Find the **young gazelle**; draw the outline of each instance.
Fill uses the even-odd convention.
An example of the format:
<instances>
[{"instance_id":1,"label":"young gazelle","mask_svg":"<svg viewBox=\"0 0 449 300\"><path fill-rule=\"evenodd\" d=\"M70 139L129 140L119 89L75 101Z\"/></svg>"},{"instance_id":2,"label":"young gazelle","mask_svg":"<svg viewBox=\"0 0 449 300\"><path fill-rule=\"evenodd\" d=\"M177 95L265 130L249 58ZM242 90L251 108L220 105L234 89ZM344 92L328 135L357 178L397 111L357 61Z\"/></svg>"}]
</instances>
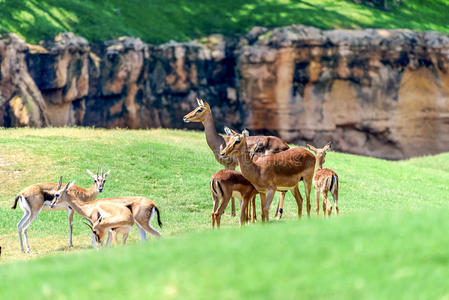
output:
<instances>
[{"instance_id":1,"label":"young gazelle","mask_svg":"<svg viewBox=\"0 0 449 300\"><path fill-rule=\"evenodd\" d=\"M200 122L204 125L207 144L213 152L215 157L216 161L223 165L227 169L234 170L238 164L238 160L234 157L222 157L220 154L220 147L225 147L230 137L223 137L217 133L210 106L207 102L197 99L198 106L192 111L184 116L183 120L187 123L194 122ZM257 151L257 155L262 155L281 152L289 149L288 144L278 137L272 136L251 136L246 140L249 147L257 143L258 144ZM232 215L235 216L235 204L233 199L232 204ZM286 193L282 193L280 199L282 203Z\"/></svg>"},{"instance_id":2,"label":"young gazelle","mask_svg":"<svg viewBox=\"0 0 449 300\"><path fill-rule=\"evenodd\" d=\"M159 210L154 202L147 198L143 197L122 197L97 199L90 202L82 202L72 190L68 190L60 189L54 194L54 198L50 206L59 205L57 204L65 203L71 207L78 213L92 222L92 225L97 219L97 215L98 207L115 206L127 207L131 211L133 218L137 225L142 242L146 240L146 231L156 237L160 237L161 234L153 227L151 223L155 215L157 214L157 220L160 227L162 227Z\"/></svg>"},{"instance_id":3,"label":"young gazelle","mask_svg":"<svg viewBox=\"0 0 449 300\"><path fill-rule=\"evenodd\" d=\"M57 205L50 208L50 203L53 199L54 192L60 189L62 184L61 177L59 184L55 183L43 183L35 184L24 189L15 199L12 209L16 209L17 203L24 212L22 219L17 223L17 228L21 250L28 253L30 252L29 244L28 243L27 231L29 227L42 210L49 211L55 211L65 209L67 209L68 215L69 237L69 247L73 247L72 240L72 232L73 210L65 204ZM97 172L95 176L91 171L87 170L88 174L93 178L94 182L92 186L88 189L83 188L75 185L72 189L81 201L86 202L94 200L97 196L97 195L103 191L107 176L109 175L110 171L103 174L103 169L100 176L98 167ZM25 241L25 250L24 248L22 240L22 233Z\"/></svg>"},{"instance_id":4,"label":"young gazelle","mask_svg":"<svg viewBox=\"0 0 449 300\"><path fill-rule=\"evenodd\" d=\"M220 227L221 216L225 210L231 197L235 197L241 201L241 209L240 224L242 225L248 221L248 210L250 201L254 201L257 192L254 187L241 173L234 170L221 170L212 175L210 183L211 192L214 203L211 219L212 226L214 229L215 224Z\"/></svg>"},{"instance_id":5,"label":"young gazelle","mask_svg":"<svg viewBox=\"0 0 449 300\"><path fill-rule=\"evenodd\" d=\"M319 204L320 192L323 197L323 212L326 216L326 207L328 215L330 215L332 211L332 206L328 198L328 192L331 192L334 201L335 209L337 214L339 213L338 204L338 190L339 184L338 175L332 169L326 168L323 169L323 165L325 161L326 152L331 149L331 141L327 145L320 149L318 149L308 144L307 145L310 149L316 153L316 158L317 168L313 180L313 184L315 189L316 207L316 214L319 215Z\"/></svg>"},{"instance_id":6,"label":"young gazelle","mask_svg":"<svg viewBox=\"0 0 449 300\"><path fill-rule=\"evenodd\" d=\"M92 232L92 236L96 242L97 246L103 246L105 237L107 233L112 233L113 244L116 245L117 243L117 233L123 233L122 244L125 245L128 236L131 229L134 224L134 219L131 212L130 208L120 205L112 204L108 204L108 205L101 207L101 204L98 208L96 212L96 220L93 225L93 226L85 222L86 225L90 228ZM109 238L106 244L108 247Z\"/></svg>"},{"instance_id":7,"label":"young gazelle","mask_svg":"<svg viewBox=\"0 0 449 300\"><path fill-rule=\"evenodd\" d=\"M276 190L284 191L291 190L297 202L298 208L298 215L301 216L302 212L302 204L303 200L298 189L298 182L303 178L306 194L308 215L310 215L310 193L315 164L315 156L309 151L300 147L294 148L275 154L259 157L256 161L251 160L246 141L248 136L247 130L240 134L225 127L225 131L231 136L225 148L221 150L221 155L226 156L233 156L238 158L239 163L243 176L249 180L261 195L262 209L262 220L267 222L269 218L268 212Z\"/></svg>"}]
</instances>

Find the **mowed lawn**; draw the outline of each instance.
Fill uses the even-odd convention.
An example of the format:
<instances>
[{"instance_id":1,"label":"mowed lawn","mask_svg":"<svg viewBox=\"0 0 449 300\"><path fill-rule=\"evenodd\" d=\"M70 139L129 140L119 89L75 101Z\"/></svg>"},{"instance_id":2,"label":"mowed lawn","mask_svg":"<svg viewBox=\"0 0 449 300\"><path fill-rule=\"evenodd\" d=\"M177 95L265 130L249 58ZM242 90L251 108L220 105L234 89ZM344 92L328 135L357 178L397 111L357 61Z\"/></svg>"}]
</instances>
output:
<instances>
[{"instance_id":1,"label":"mowed lawn","mask_svg":"<svg viewBox=\"0 0 449 300\"><path fill-rule=\"evenodd\" d=\"M0 260L0 295L6 299L24 298L32 294L34 298L95 298L99 295L112 298L153 296L157 298L223 299L240 297L297 299L302 298L449 298L449 288L446 283L449 273L449 238L446 230L449 226L449 153L397 162L332 152L327 155L325 166L332 168L340 175L340 217L304 217L298 221L296 203L290 193L286 198L284 220L238 228L238 218L232 218L228 210L223 219L223 228L218 231L210 231L210 215L212 204L209 188L209 177L222 167L214 160L204 138L204 133L178 130L112 130L65 128L61 129L9 129L0 131L0 243L3 251ZM93 184L85 169L94 170L100 163L111 172L101 197L144 195L157 202L162 214L163 238L140 245L136 229L131 234L128 246L95 251L91 250L89 231L77 214L74 220L74 249L67 249L68 228L66 212L43 212L29 228L31 255L22 254L19 249L16 225L23 213L20 209L10 210L14 197L26 186L39 182L55 182L62 174L65 181L74 180L81 186L87 187ZM304 196L304 187L300 182L300 190ZM269 215L274 216L274 204ZM312 195L312 212L315 205Z\"/></svg>"}]
</instances>

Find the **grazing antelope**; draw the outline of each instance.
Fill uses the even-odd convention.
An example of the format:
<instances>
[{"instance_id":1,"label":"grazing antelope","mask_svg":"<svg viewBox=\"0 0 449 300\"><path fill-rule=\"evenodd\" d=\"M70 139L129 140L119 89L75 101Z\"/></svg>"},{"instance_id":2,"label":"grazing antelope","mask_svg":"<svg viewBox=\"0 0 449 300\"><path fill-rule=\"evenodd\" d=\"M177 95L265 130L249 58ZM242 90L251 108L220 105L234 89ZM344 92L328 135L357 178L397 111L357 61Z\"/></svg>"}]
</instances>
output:
<instances>
[{"instance_id":1,"label":"grazing antelope","mask_svg":"<svg viewBox=\"0 0 449 300\"><path fill-rule=\"evenodd\" d=\"M303 200L298 188L298 182L303 178L306 194L308 215L310 215L310 193L314 171L315 163L315 156L309 151L301 147L294 148L275 154L260 157L253 162L248 151L247 140L249 133L245 130L240 134L225 127L225 131L230 137L226 147L220 151L222 156L228 156L237 157L242 173L253 185L261 195L262 209L262 221L269 221L269 209L276 190L283 191L291 190L296 200L298 207L298 215L302 216L302 204Z\"/></svg>"},{"instance_id":2,"label":"grazing antelope","mask_svg":"<svg viewBox=\"0 0 449 300\"><path fill-rule=\"evenodd\" d=\"M220 146L225 147L230 137L223 137L217 133L210 106L207 102L197 99L198 106L192 111L184 116L183 120L187 123L194 122L202 122L205 129L206 141L211 150L213 151L216 161L223 165L227 169L234 170L238 164L238 160L234 157L222 157L220 154ZM281 152L289 149L288 144L278 137L272 136L252 136L247 139L247 145L250 147L255 144L259 144L256 151L258 155L262 155ZM235 203L233 198L232 201L232 216L235 216ZM282 204L286 193L282 193L280 200Z\"/></svg>"},{"instance_id":3,"label":"grazing antelope","mask_svg":"<svg viewBox=\"0 0 449 300\"><path fill-rule=\"evenodd\" d=\"M96 219L93 226L85 222L86 225L91 229L93 237L98 247L103 246L106 233L112 233L113 244L116 245L117 243L117 233L122 233L122 244L125 245L128 236L131 229L134 224L134 219L131 212L130 208L121 205L108 203L108 205L98 205L96 213ZM109 244L109 237L106 245L107 247ZM95 211L94 214L95 217Z\"/></svg>"},{"instance_id":4,"label":"grazing antelope","mask_svg":"<svg viewBox=\"0 0 449 300\"><path fill-rule=\"evenodd\" d=\"M212 226L214 229L215 224L220 227L221 216L224 212L231 197L235 197L241 201L241 206L240 225L242 225L248 221L248 209L250 201L254 201L256 194L258 193L253 186L241 173L234 170L221 170L212 175L210 183L211 192L214 204L211 219ZM254 221L254 214L253 217L253 222Z\"/></svg>"},{"instance_id":5,"label":"grazing antelope","mask_svg":"<svg viewBox=\"0 0 449 300\"><path fill-rule=\"evenodd\" d=\"M57 205L50 208L50 202L53 200L54 192L60 189L62 184L62 178L60 178L59 184L55 183L43 183L35 184L24 189L15 199L12 209L16 209L18 202L20 207L25 213L17 225L17 230L18 232L21 251L29 253L30 250L28 242L27 231L29 227L42 210L51 211L66 209L68 214L69 238L69 247L73 247L72 240L72 232L73 210L65 204ZM103 170L101 170L101 175L99 175L99 168L97 168L97 173L95 176L91 171L87 170L88 174L93 178L94 182L92 186L88 189L83 188L75 185L72 189L81 201L86 202L94 200L97 196L97 195L103 191L107 176L109 175L110 171L103 174ZM22 233L25 241L25 251L22 240Z\"/></svg>"},{"instance_id":6,"label":"grazing antelope","mask_svg":"<svg viewBox=\"0 0 449 300\"><path fill-rule=\"evenodd\" d=\"M316 153L316 158L317 168L313 180L313 184L315 189L316 207L316 214L319 215L319 204L320 192L323 197L323 212L326 216L326 207L328 215L330 215L332 211L332 206L328 198L328 192L331 192L334 201L335 209L337 214L339 213L338 204L338 190L339 184L338 175L332 169L326 168L323 169L323 165L325 161L326 152L331 149L331 141L327 145L320 149L318 149L308 144L307 143L308 148Z\"/></svg>"},{"instance_id":7,"label":"grazing antelope","mask_svg":"<svg viewBox=\"0 0 449 300\"><path fill-rule=\"evenodd\" d=\"M156 237L160 237L161 234L151 224L154 217L157 213L158 226L162 227L162 223L160 219L160 213L155 203L149 199L144 197L122 197L97 199L90 202L85 202L81 201L73 190L61 189L54 194L54 198L50 205L52 206L64 203L70 206L79 214L92 222L92 225L97 220L96 215L99 206L104 207L108 205L119 205L123 207L127 207L131 211L133 218L137 225L142 243L146 240L146 231ZM92 240L95 247L95 240Z\"/></svg>"}]
</instances>

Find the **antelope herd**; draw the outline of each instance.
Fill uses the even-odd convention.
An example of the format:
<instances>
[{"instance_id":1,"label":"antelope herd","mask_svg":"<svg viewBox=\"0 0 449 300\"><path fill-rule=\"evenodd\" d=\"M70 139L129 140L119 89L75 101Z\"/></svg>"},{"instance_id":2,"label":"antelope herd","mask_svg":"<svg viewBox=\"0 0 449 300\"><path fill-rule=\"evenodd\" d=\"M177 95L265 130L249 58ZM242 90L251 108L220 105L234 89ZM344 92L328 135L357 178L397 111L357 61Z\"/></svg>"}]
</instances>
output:
<instances>
[{"instance_id":1,"label":"antelope herd","mask_svg":"<svg viewBox=\"0 0 449 300\"><path fill-rule=\"evenodd\" d=\"M297 203L299 218L302 214L303 199L298 187L299 182L304 181L307 213L310 217L311 204L310 195L313 184L315 190L316 212L318 216L320 193L323 198L323 214L331 215L332 205L328 199L328 191L332 194L336 213L339 214L338 203L339 180L335 171L323 167L326 153L331 147L330 143L320 149L310 145L306 145L311 151L301 147L290 148L287 143L275 136L249 136L247 129L240 133L225 127L226 136L219 135L216 130L210 106L202 100L197 100L198 107L183 117L184 122L200 122L204 125L207 144L214 154L215 159L226 168L211 175L210 186L213 203L211 218L212 227L220 227L221 218L230 200L232 204L232 215L235 216L235 205L234 198L238 198L240 205L240 225L256 220L256 212L255 197L259 194L261 205L261 217L263 222L269 221L269 210L276 191L281 193L275 217L282 218L285 193L291 191ZM28 228L42 210L54 211L66 209L68 214L69 238L69 247L73 247L72 238L72 223L74 211L86 219L86 224L91 230L91 241L94 248L109 245L112 237L113 244L117 244L117 233L122 234L122 244L125 244L130 231L135 223L143 243L146 239L146 232L157 238L161 235L151 224L156 215L158 224L162 228L159 209L153 201L144 197L121 197L97 199L98 194L103 192L105 183L110 171L104 173L102 168L97 168L97 174L87 171L93 180L92 186L88 189L77 186L72 182L63 185L61 176L59 183L41 183L30 186L22 191L15 199L12 209L16 208L18 203L24 214L17 225L20 247L23 252L30 252L27 233ZM238 165L241 172L234 170ZM24 248L22 234L25 242Z\"/></svg>"}]
</instances>

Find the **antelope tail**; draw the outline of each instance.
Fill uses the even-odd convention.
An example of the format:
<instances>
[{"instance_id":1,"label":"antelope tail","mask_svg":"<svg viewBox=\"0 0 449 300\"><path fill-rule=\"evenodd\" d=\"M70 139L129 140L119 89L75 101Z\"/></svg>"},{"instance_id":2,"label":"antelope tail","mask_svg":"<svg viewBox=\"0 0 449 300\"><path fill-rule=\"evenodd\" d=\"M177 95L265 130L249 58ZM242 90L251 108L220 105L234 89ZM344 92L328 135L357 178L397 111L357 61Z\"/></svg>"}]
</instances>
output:
<instances>
[{"instance_id":1,"label":"antelope tail","mask_svg":"<svg viewBox=\"0 0 449 300\"><path fill-rule=\"evenodd\" d=\"M215 197L222 198L224 194L223 189L219 181L213 180L211 180L211 187L212 193L213 193Z\"/></svg>"},{"instance_id":2,"label":"antelope tail","mask_svg":"<svg viewBox=\"0 0 449 300\"><path fill-rule=\"evenodd\" d=\"M328 178L328 183L330 180L330 185L329 190L331 193L335 193L334 192L335 187L338 187L338 178L334 175L333 175Z\"/></svg>"},{"instance_id":3,"label":"antelope tail","mask_svg":"<svg viewBox=\"0 0 449 300\"><path fill-rule=\"evenodd\" d=\"M163 225L160 218L160 213L157 207L155 205L154 208L157 214L157 219L159 227L162 228L162 224Z\"/></svg>"},{"instance_id":4,"label":"antelope tail","mask_svg":"<svg viewBox=\"0 0 449 300\"><path fill-rule=\"evenodd\" d=\"M16 209L18 201L21 197L23 195L20 195L15 198L13 206L12 205L11 209Z\"/></svg>"}]
</instances>

